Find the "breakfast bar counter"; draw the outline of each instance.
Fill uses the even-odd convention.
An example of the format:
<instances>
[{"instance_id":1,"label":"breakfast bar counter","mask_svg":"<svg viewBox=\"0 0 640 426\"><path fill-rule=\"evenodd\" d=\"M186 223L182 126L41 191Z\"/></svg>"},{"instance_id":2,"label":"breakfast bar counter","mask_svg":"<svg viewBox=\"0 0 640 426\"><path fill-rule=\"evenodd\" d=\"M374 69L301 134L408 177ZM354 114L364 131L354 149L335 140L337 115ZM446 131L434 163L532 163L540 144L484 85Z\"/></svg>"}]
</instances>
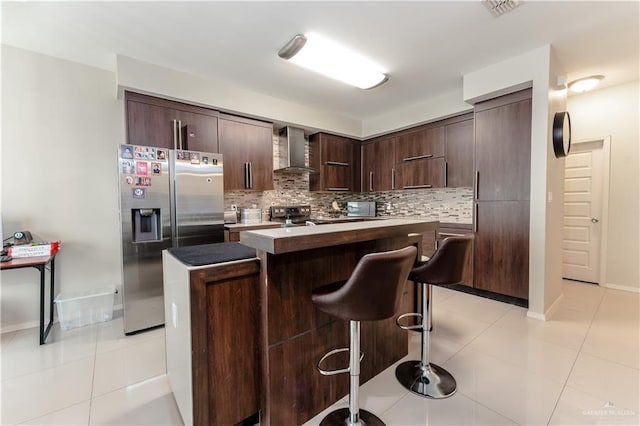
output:
<instances>
[{"instance_id":1,"label":"breakfast bar counter","mask_svg":"<svg viewBox=\"0 0 640 426\"><path fill-rule=\"evenodd\" d=\"M369 221L246 231L240 233L240 243L255 249L260 262L259 283L259 343L261 379L260 389L261 425L300 425L347 394L349 389L349 375L322 376L316 369L316 364L323 355L331 349L348 346L348 323L325 314L315 309L311 300L312 291L318 287L347 280L361 257L368 253L392 250L412 245L420 246L423 233L437 233L438 222L410 219L390 219ZM394 317L383 321L363 322L361 328L363 358L361 368L361 384L370 379L407 354L408 348L408 334L396 327ZM414 294L412 284L405 288L402 311L408 312L412 310ZM347 356L336 359L328 368L344 367L348 362ZM248 354L237 354L240 358Z\"/></svg>"}]
</instances>

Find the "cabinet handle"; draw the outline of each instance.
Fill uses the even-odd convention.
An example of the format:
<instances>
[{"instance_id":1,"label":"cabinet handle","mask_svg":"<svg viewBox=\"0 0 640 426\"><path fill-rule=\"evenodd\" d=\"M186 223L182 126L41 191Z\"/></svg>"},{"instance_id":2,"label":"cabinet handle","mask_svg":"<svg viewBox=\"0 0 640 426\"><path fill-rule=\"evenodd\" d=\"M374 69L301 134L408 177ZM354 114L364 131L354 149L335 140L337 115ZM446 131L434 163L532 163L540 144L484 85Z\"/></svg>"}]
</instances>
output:
<instances>
[{"instance_id":1,"label":"cabinet handle","mask_svg":"<svg viewBox=\"0 0 640 426\"><path fill-rule=\"evenodd\" d=\"M432 188L432 185L428 184L424 185L418 185L408 186L404 186L403 189L417 189L428 188Z\"/></svg>"},{"instance_id":2,"label":"cabinet handle","mask_svg":"<svg viewBox=\"0 0 640 426\"><path fill-rule=\"evenodd\" d=\"M392 168L392 177L391 175L392 180L391 189L395 189L395 168Z\"/></svg>"},{"instance_id":3,"label":"cabinet handle","mask_svg":"<svg viewBox=\"0 0 640 426\"><path fill-rule=\"evenodd\" d=\"M444 175L444 187L448 187L448 162L445 162Z\"/></svg>"},{"instance_id":4,"label":"cabinet handle","mask_svg":"<svg viewBox=\"0 0 640 426\"><path fill-rule=\"evenodd\" d=\"M248 164L248 175L249 189L252 189L253 187L253 181L252 168L252 164L250 161Z\"/></svg>"},{"instance_id":5,"label":"cabinet handle","mask_svg":"<svg viewBox=\"0 0 640 426\"><path fill-rule=\"evenodd\" d=\"M476 200L479 199L479 170L476 170L475 177L475 196Z\"/></svg>"},{"instance_id":6,"label":"cabinet handle","mask_svg":"<svg viewBox=\"0 0 640 426\"><path fill-rule=\"evenodd\" d=\"M174 150L177 149L178 149L177 140L177 120L174 119L173 122L173 144Z\"/></svg>"},{"instance_id":7,"label":"cabinet handle","mask_svg":"<svg viewBox=\"0 0 640 426\"><path fill-rule=\"evenodd\" d=\"M249 179L248 174L248 163L246 162L243 163L244 179L244 185L245 189L248 188Z\"/></svg>"},{"instance_id":8,"label":"cabinet handle","mask_svg":"<svg viewBox=\"0 0 640 426\"><path fill-rule=\"evenodd\" d=\"M349 188L344 187L342 188L327 188L328 191L349 191Z\"/></svg>"},{"instance_id":9,"label":"cabinet handle","mask_svg":"<svg viewBox=\"0 0 640 426\"><path fill-rule=\"evenodd\" d=\"M349 165L349 163L341 162L332 161L328 161L327 160L326 165L340 166L344 167L348 167Z\"/></svg>"},{"instance_id":10,"label":"cabinet handle","mask_svg":"<svg viewBox=\"0 0 640 426\"><path fill-rule=\"evenodd\" d=\"M477 202L475 203L474 214L475 212L473 220L474 224L474 232L478 232L478 204Z\"/></svg>"},{"instance_id":11,"label":"cabinet handle","mask_svg":"<svg viewBox=\"0 0 640 426\"><path fill-rule=\"evenodd\" d=\"M423 155L405 158L402 160L406 162L408 161L412 161L416 160L429 158L433 157L433 154L427 154Z\"/></svg>"},{"instance_id":12,"label":"cabinet handle","mask_svg":"<svg viewBox=\"0 0 640 426\"><path fill-rule=\"evenodd\" d=\"M181 150L185 149L183 146L182 126L181 121L181 120L178 120L178 132L179 146Z\"/></svg>"},{"instance_id":13,"label":"cabinet handle","mask_svg":"<svg viewBox=\"0 0 640 426\"><path fill-rule=\"evenodd\" d=\"M373 173L374 172L370 171L369 181L370 185L368 186L370 186L369 190L372 191L373 191Z\"/></svg>"}]
</instances>

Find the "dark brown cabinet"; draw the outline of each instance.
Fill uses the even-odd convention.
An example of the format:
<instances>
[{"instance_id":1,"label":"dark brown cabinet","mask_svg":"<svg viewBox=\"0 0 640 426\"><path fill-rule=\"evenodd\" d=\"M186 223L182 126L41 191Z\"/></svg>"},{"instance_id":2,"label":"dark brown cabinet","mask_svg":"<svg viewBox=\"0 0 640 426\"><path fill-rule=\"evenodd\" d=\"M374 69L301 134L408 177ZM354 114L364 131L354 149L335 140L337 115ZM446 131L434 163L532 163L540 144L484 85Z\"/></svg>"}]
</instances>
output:
<instances>
[{"instance_id":1,"label":"dark brown cabinet","mask_svg":"<svg viewBox=\"0 0 640 426\"><path fill-rule=\"evenodd\" d=\"M256 301L260 299L259 283L260 265L258 260L216 264L189 272L185 270L189 277L191 333L191 364L193 403L193 425L228 425L237 424L260 410L260 375L261 369L260 326L260 306Z\"/></svg>"},{"instance_id":2,"label":"dark brown cabinet","mask_svg":"<svg viewBox=\"0 0 640 426\"><path fill-rule=\"evenodd\" d=\"M309 166L319 171L309 175L309 185L310 191L356 192L360 190L360 143L352 139L323 133L317 133L309 136Z\"/></svg>"},{"instance_id":3,"label":"dark brown cabinet","mask_svg":"<svg viewBox=\"0 0 640 426\"><path fill-rule=\"evenodd\" d=\"M395 174L396 170L395 157L395 152L396 138L390 138L362 145L362 182L361 186L363 191L385 191L395 189Z\"/></svg>"},{"instance_id":4,"label":"dark brown cabinet","mask_svg":"<svg viewBox=\"0 0 640 426\"><path fill-rule=\"evenodd\" d=\"M474 205L475 236L474 247L474 287L481 289L524 299L528 299L529 285L529 214L531 127L531 89L475 104L475 164L476 174Z\"/></svg>"},{"instance_id":5,"label":"dark brown cabinet","mask_svg":"<svg viewBox=\"0 0 640 426\"><path fill-rule=\"evenodd\" d=\"M128 144L154 146L170 149L178 149L211 152L218 152L218 111L130 92L125 92L127 124L127 140Z\"/></svg>"},{"instance_id":6,"label":"dark brown cabinet","mask_svg":"<svg viewBox=\"0 0 640 426\"><path fill-rule=\"evenodd\" d=\"M489 101L484 105L479 105L475 115L475 144L476 196L477 200L528 200L530 188L531 112L531 99L518 100L515 97L514 102L504 105Z\"/></svg>"},{"instance_id":7,"label":"dark brown cabinet","mask_svg":"<svg viewBox=\"0 0 640 426\"><path fill-rule=\"evenodd\" d=\"M445 145L445 135L444 126L436 126L399 136L395 151L396 155L398 188L402 189L440 188L445 186L445 163L444 159Z\"/></svg>"},{"instance_id":8,"label":"dark brown cabinet","mask_svg":"<svg viewBox=\"0 0 640 426\"><path fill-rule=\"evenodd\" d=\"M224 114L220 114L219 121L219 151L223 155L224 167L224 190L273 190L273 124Z\"/></svg>"},{"instance_id":9,"label":"dark brown cabinet","mask_svg":"<svg viewBox=\"0 0 640 426\"><path fill-rule=\"evenodd\" d=\"M454 188L459 187L473 187L473 163L474 141L474 126L473 115L469 115L469 119L451 124L445 126L445 186Z\"/></svg>"},{"instance_id":10,"label":"dark brown cabinet","mask_svg":"<svg viewBox=\"0 0 640 426\"><path fill-rule=\"evenodd\" d=\"M439 246L444 239L450 237L469 235L473 233L473 224L445 223L441 223L440 226L437 238L436 246ZM464 267L462 279L460 283L469 287L473 287L473 246L467 258Z\"/></svg>"}]
</instances>

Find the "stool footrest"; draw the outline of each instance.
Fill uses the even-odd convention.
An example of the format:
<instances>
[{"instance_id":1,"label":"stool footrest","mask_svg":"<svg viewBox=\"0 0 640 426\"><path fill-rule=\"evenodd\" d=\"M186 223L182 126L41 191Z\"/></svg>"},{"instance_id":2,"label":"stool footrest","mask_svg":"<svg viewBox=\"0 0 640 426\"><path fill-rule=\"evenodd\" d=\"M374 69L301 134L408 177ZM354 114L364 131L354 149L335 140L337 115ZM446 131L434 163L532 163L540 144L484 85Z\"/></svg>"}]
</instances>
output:
<instances>
[{"instance_id":1,"label":"stool footrest","mask_svg":"<svg viewBox=\"0 0 640 426\"><path fill-rule=\"evenodd\" d=\"M418 313L407 313L401 315L397 317L396 321L396 325L400 328L404 330L417 330L422 329L422 324L423 318L422 314ZM414 317L419 318L420 324L413 325L409 325L401 324L401 320L405 318L409 318L410 317Z\"/></svg>"},{"instance_id":2,"label":"stool footrest","mask_svg":"<svg viewBox=\"0 0 640 426\"><path fill-rule=\"evenodd\" d=\"M320 366L323 361L328 358L339 353L345 352L349 352L349 348L338 348L328 352L318 361L317 365L317 369L322 375L329 376L343 373L347 373L351 371L350 366L344 369L328 370L322 369ZM360 356L360 361L363 359L364 355L361 351Z\"/></svg>"}]
</instances>

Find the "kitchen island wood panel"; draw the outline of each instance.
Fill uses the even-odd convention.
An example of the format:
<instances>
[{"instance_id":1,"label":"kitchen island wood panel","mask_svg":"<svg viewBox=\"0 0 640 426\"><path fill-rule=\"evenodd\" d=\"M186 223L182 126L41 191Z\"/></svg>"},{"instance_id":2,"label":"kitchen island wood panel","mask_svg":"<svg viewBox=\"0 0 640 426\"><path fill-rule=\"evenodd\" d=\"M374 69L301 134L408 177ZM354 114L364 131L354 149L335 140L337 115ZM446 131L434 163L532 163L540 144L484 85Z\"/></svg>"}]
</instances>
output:
<instances>
[{"instance_id":1,"label":"kitchen island wood panel","mask_svg":"<svg viewBox=\"0 0 640 426\"><path fill-rule=\"evenodd\" d=\"M168 379L185 425L227 425L236 424L258 412L260 408L260 385L259 302L259 287L258 283L260 264L257 258L195 267L186 265L165 250L163 254L163 265L167 373Z\"/></svg>"},{"instance_id":2,"label":"kitchen island wood panel","mask_svg":"<svg viewBox=\"0 0 640 426\"><path fill-rule=\"evenodd\" d=\"M262 358L261 397L261 425L295 425L303 423L348 393L349 377L346 373L330 377L320 375L316 368L318 360L331 349L348 346L348 323L318 311L311 301L311 294L315 288L347 280L361 257L368 253L391 250L413 245L420 246L422 232L435 232L439 223L404 219L333 224L314 227L297 227L241 232L241 243L256 248L260 263L260 349ZM395 317L384 321L362 322L361 346L364 356L361 368L361 383L365 382L407 354L408 348L408 334L395 325ZM413 284L408 282L405 289L402 311L410 311L413 303ZM343 367L348 364L348 357L337 357L329 368Z\"/></svg>"}]
</instances>

